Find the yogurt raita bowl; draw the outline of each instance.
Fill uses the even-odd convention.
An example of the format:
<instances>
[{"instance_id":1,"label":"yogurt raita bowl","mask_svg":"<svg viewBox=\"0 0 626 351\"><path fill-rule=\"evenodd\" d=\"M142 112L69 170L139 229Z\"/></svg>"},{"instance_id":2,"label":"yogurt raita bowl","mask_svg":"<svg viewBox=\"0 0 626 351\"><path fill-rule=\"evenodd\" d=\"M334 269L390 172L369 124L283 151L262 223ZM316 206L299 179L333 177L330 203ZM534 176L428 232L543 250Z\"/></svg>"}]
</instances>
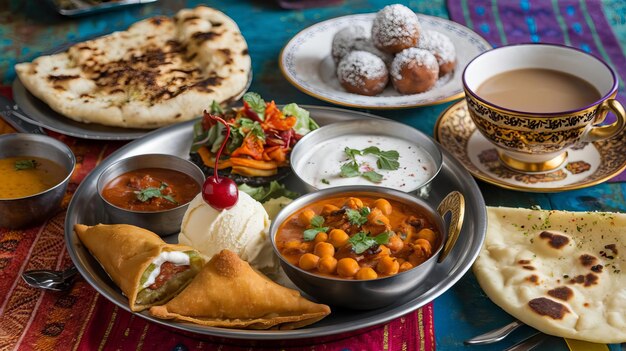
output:
<instances>
[{"instance_id":1,"label":"yogurt raita bowl","mask_svg":"<svg viewBox=\"0 0 626 351\"><path fill-rule=\"evenodd\" d=\"M329 124L308 134L297 143L291 154L291 165L295 174L306 185L308 192L332 187L352 185L365 186L378 186L411 193L426 186L436 177L442 166L442 154L435 142L429 137L413 128L397 122L386 120L356 120Z\"/></svg>"}]
</instances>

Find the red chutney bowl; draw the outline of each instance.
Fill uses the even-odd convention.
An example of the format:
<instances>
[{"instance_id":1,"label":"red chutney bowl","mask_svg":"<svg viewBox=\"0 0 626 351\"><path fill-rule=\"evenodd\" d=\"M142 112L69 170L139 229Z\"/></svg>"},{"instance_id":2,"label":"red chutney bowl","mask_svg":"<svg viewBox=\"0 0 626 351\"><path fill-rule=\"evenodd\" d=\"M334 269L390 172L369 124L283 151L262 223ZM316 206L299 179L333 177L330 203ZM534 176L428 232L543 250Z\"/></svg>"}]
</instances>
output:
<instances>
[{"instance_id":1,"label":"red chutney bowl","mask_svg":"<svg viewBox=\"0 0 626 351\"><path fill-rule=\"evenodd\" d=\"M131 224L154 232L161 236L166 236L179 232L182 220L190 201L200 192L205 178L203 172L192 162L176 156L164 154L145 154L122 159L112 164L99 175L97 182L98 193L101 199L109 220L109 224ZM166 177L168 172L178 179L179 187L185 188L187 193L182 200L169 190L175 192L174 181ZM135 189L130 188L110 191L114 183L128 183L131 175L138 179L132 180L133 186L138 185L142 188ZM171 206L148 208L148 202L166 204ZM157 193L155 189L159 189L164 182L169 189ZM145 173L151 176L149 182L140 180ZM148 198L144 207L138 197L143 195L143 199ZM162 195L169 195L176 196L169 198L175 202L164 199ZM129 201L126 205L122 202L124 198ZM122 187L127 184L116 184ZM143 194L139 194L143 188Z\"/></svg>"}]
</instances>

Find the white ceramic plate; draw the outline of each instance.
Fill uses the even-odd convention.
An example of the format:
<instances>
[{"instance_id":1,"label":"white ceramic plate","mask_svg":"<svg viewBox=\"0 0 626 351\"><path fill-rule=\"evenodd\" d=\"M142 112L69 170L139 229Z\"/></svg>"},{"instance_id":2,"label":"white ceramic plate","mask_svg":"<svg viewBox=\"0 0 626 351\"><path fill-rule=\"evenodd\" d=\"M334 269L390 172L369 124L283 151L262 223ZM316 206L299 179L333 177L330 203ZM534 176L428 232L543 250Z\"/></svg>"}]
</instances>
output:
<instances>
[{"instance_id":1,"label":"white ceramic plate","mask_svg":"<svg viewBox=\"0 0 626 351\"><path fill-rule=\"evenodd\" d=\"M315 24L296 34L284 47L280 55L279 62L281 70L288 81L305 93L322 100L344 106L375 109L388 109L405 108L438 104L461 98L463 93L461 75L464 68L475 56L491 48L487 41L468 28L454 22L441 18L418 14L419 19L423 29L437 31L449 37L455 46L457 57L457 65L454 72L440 78L435 87L428 91L420 94L402 95L394 90L390 84L379 96L365 96L346 92L340 85L335 73L335 64L331 55L332 40L336 32L348 26L360 25L369 30L376 13L370 13L339 17Z\"/></svg>"}]
</instances>

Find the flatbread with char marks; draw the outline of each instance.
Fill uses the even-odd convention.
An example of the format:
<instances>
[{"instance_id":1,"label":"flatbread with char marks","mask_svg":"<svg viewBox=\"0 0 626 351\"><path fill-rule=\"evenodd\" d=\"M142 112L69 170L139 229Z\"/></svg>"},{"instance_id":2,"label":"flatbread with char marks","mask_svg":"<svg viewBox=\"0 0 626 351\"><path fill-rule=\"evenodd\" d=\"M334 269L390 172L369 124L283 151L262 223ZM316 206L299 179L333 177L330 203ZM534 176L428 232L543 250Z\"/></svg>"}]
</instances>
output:
<instances>
[{"instance_id":1,"label":"flatbread with char marks","mask_svg":"<svg viewBox=\"0 0 626 351\"><path fill-rule=\"evenodd\" d=\"M37 58L33 62L17 64L15 68L20 80L31 93L48 104L51 108L67 117L81 122L131 128L154 128L198 117L213 101L224 102L237 98L246 88L251 66L247 45L235 22L223 13L211 8L201 6L193 9L183 9L173 17L154 17L133 24L129 29L73 45L66 52Z\"/></svg>"},{"instance_id":2,"label":"flatbread with char marks","mask_svg":"<svg viewBox=\"0 0 626 351\"><path fill-rule=\"evenodd\" d=\"M473 267L478 282L492 301L509 313L525 323L541 331L552 335L601 343L626 343L626 214L601 212L575 212L534 210L498 207L488 207L488 227L484 245Z\"/></svg>"}]
</instances>

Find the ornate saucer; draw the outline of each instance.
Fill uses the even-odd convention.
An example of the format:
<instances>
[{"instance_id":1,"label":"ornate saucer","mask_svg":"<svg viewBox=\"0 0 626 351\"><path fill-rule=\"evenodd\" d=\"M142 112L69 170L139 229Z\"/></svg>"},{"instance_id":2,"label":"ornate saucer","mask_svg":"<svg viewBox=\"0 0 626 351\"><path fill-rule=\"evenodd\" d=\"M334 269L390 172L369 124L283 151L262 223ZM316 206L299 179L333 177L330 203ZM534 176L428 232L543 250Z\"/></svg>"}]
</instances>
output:
<instances>
[{"instance_id":1,"label":"ornate saucer","mask_svg":"<svg viewBox=\"0 0 626 351\"><path fill-rule=\"evenodd\" d=\"M441 114L435 125L434 134L436 140L458 160L475 177L484 181L507 189L531 192L557 192L588 187L605 181L619 174L626 169L626 130L611 139L590 143L585 143L567 150L568 155L567 159L560 168L544 173L534 173L511 170L503 165L500 160L496 148L477 129L469 114L465 99L452 105Z\"/></svg>"}]
</instances>

